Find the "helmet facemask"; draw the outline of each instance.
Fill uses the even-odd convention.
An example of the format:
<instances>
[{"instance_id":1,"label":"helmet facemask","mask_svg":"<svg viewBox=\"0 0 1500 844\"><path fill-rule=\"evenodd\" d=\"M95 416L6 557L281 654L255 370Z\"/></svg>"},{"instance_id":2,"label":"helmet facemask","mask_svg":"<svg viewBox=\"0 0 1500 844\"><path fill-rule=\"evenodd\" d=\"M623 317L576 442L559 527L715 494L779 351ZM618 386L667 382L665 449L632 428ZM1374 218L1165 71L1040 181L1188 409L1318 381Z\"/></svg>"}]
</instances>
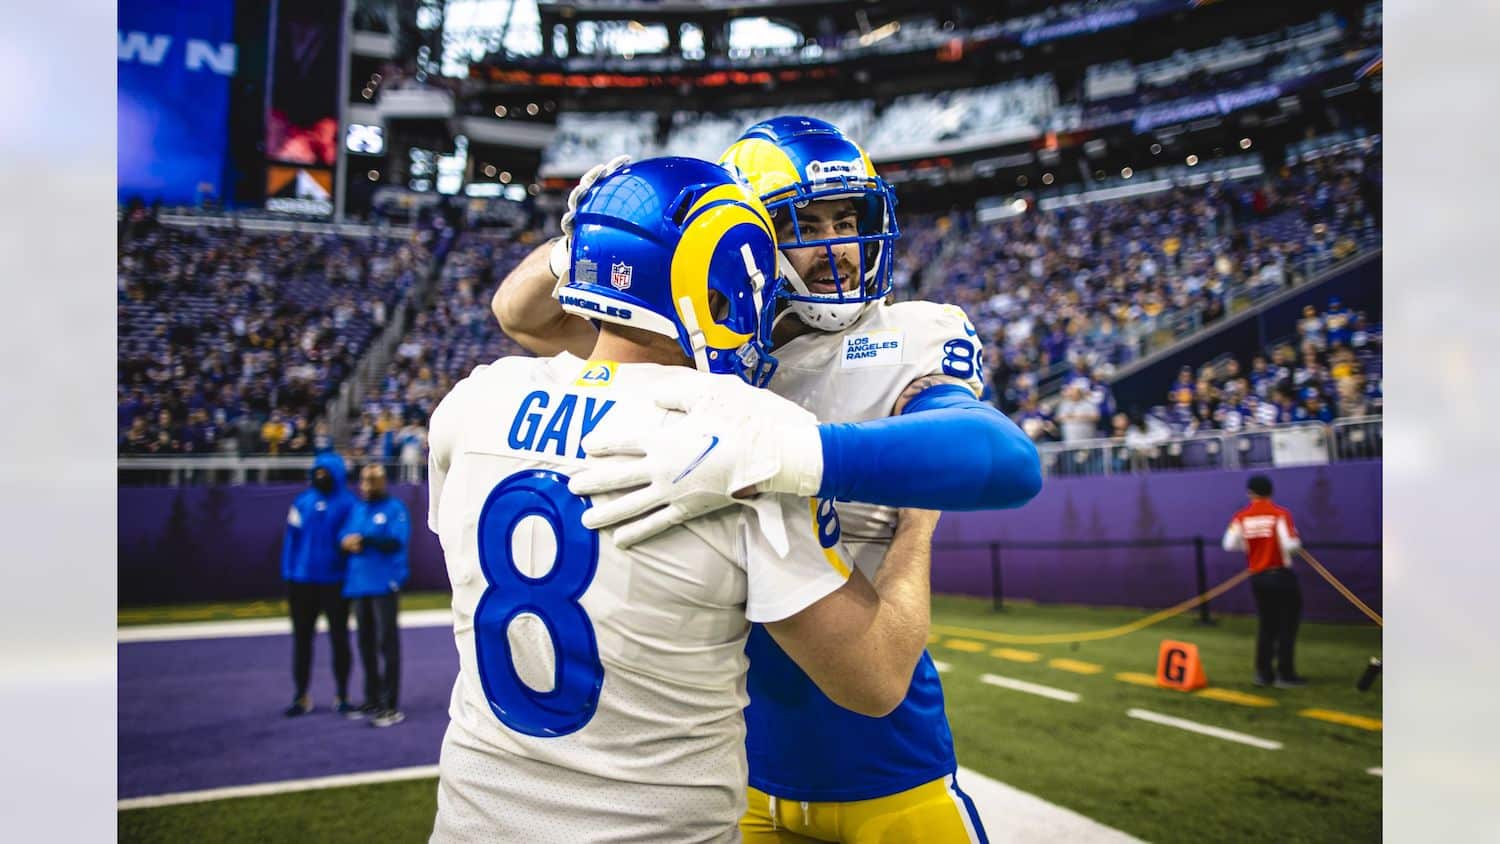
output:
<instances>
[{"instance_id":1,"label":"helmet facemask","mask_svg":"<svg viewBox=\"0 0 1500 844\"><path fill-rule=\"evenodd\" d=\"M777 294L806 325L824 331L840 331L852 325L870 304L884 299L893 289L892 243L900 232L894 216L894 195L882 179L842 175L812 184L804 183L788 187L765 202L778 226L780 249L778 266L783 282ZM803 278L788 253L794 250L821 250L823 254L809 267L805 256L797 259L813 277Z\"/></svg>"}]
</instances>

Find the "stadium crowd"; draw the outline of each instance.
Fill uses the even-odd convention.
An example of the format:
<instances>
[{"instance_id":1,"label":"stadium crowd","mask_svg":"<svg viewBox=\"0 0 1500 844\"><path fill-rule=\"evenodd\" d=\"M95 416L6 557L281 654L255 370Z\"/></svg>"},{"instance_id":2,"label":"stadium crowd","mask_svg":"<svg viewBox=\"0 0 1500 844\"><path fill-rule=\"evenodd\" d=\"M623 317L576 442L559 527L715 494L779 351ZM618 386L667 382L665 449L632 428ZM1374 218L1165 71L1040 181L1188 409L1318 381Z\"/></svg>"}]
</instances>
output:
<instances>
[{"instance_id":1,"label":"stadium crowd","mask_svg":"<svg viewBox=\"0 0 1500 844\"><path fill-rule=\"evenodd\" d=\"M117 255L118 374L117 378L118 453L132 455L192 454L230 451L240 453L309 453L331 445L327 424L317 417L374 336L403 302L432 259L423 238L347 237L301 233L254 234L239 230L159 225L138 220L122 238Z\"/></svg>"},{"instance_id":2,"label":"stadium crowd","mask_svg":"<svg viewBox=\"0 0 1500 844\"><path fill-rule=\"evenodd\" d=\"M533 235L514 242L482 236L463 235L448 256L431 307L418 314L398 346L385 374L365 397L351 442L353 453L384 462L401 464L403 473L416 473L425 460L426 422L439 400L475 367L506 355L527 353L497 329L489 304L496 285L536 244Z\"/></svg>"},{"instance_id":3,"label":"stadium crowd","mask_svg":"<svg viewBox=\"0 0 1500 844\"><path fill-rule=\"evenodd\" d=\"M1378 243L1379 151L1377 146L1316 159L1259 182L1213 182L1135 198L1025 214L981 225L971 212L905 220L897 255L897 296L956 303L964 307L987 343L987 367L999 406L1010 414L1028 397L1037 398L1046 382L1071 372L1108 377L1114 368L1139 357L1158 331L1169 335L1185 319L1194 327L1214 323L1239 304L1281 290L1302 275Z\"/></svg>"},{"instance_id":4,"label":"stadium crowd","mask_svg":"<svg viewBox=\"0 0 1500 844\"><path fill-rule=\"evenodd\" d=\"M1246 364L1234 355L1224 355L1197 367L1183 366L1161 405L1121 413L1106 385L1090 378L1086 370L1069 380L1057 402L1049 408L1033 396L1023 397L1011 417L1037 442L1075 442L1107 438L1129 445L1157 445L1170 439L1214 431L1231 433L1296 422L1322 422L1382 415L1383 336L1380 323L1371 321L1365 312L1349 309L1335 296L1323 311L1305 306L1294 336L1275 343Z\"/></svg>"},{"instance_id":5,"label":"stadium crowd","mask_svg":"<svg viewBox=\"0 0 1500 844\"><path fill-rule=\"evenodd\" d=\"M985 341L989 398L1042 439L1084 439L1118 433L1130 420L1118 413L1105 385L1115 368L1141 356L1148 346L1209 323L1320 268L1379 243L1380 143L1346 142L1326 154L1306 155L1263 179L1183 185L1146 196L1038 210L983 224L974 211L903 217L896 266L897 295L963 305ZM406 303L418 277L443 250L427 231L404 240L157 226L131 223L119 249L119 450L121 454L237 453L308 454L332 445L321 410L395 309ZM356 455L421 471L429 412L454 384L478 365L522 350L497 330L488 305L495 286L543 235L530 230L513 239L470 232L446 255L431 303L414 314L383 376L366 386L348 447ZM1225 362L1188 375L1192 390L1185 408L1173 397L1160 412L1136 420L1180 433L1295 418L1349 415L1379 404L1378 329L1334 308L1302 342L1271 350L1263 363ZM1250 378L1255 390L1238 386L1238 372L1291 371L1293 388ZM1042 395L1066 384L1055 406Z\"/></svg>"}]
</instances>

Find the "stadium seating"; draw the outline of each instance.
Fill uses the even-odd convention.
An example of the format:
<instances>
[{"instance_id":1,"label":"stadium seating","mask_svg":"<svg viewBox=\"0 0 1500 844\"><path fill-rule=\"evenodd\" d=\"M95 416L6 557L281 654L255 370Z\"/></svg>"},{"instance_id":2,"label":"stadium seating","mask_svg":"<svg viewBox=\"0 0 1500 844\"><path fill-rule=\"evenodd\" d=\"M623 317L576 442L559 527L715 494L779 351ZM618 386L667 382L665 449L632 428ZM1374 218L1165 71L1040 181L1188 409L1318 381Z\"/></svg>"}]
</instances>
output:
<instances>
[{"instance_id":1,"label":"stadium seating","mask_svg":"<svg viewBox=\"0 0 1500 844\"><path fill-rule=\"evenodd\" d=\"M1235 36L1196 50L1178 50L1165 58L1144 62L1117 61L1088 67L1085 73L1083 95L1089 102L1148 91L1151 99L1161 99L1193 93L1204 88L1223 88L1263 79L1276 81L1310 73L1322 59L1336 55L1344 36L1344 28L1332 13L1324 13L1318 19L1274 32L1245 37Z\"/></svg>"},{"instance_id":2,"label":"stadium seating","mask_svg":"<svg viewBox=\"0 0 1500 844\"><path fill-rule=\"evenodd\" d=\"M350 446L355 453L389 461L399 461L414 456L407 443L425 436L425 424L435 406L454 384L477 366L507 355L527 353L500 331L489 307L495 286L535 245L482 235L465 234L449 253L431 307L416 316L377 387L365 396Z\"/></svg>"},{"instance_id":3,"label":"stadium seating","mask_svg":"<svg viewBox=\"0 0 1500 844\"><path fill-rule=\"evenodd\" d=\"M1378 246L1379 228L1366 196L1379 144L1354 148L1293 168L1287 178L1261 183L1210 183L1142 197L1031 213L984 226L968 213L905 219L896 272L898 296L953 302L965 308L990 347L990 371L998 369L1005 380L1022 375L1033 389L1081 364L1102 376L1139 356L1159 331L1177 337L1176 322L1195 328L1223 317L1238 303L1266 296L1343 258Z\"/></svg>"},{"instance_id":4,"label":"stadium seating","mask_svg":"<svg viewBox=\"0 0 1500 844\"><path fill-rule=\"evenodd\" d=\"M658 143L654 113L565 113L559 117L557 137L543 153L543 172L555 176L579 175L593 165L624 153L640 158L662 155L683 155L714 160L751 124L779 114L803 114L832 122L853 137L865 139L865 149L873 158L898 157L945 142L962 141L969 144L997 143L1039 135L1059 103L1056 86L1049 74L985 87L899 97L878 114L872 100L792 105L716 113L675 112L667 137Z\"/></svg>"},{"instance_id":5,"label":"stadium seating","mask_svg":"<svg viewBox=\"0 0 1500 844\"><path fill-rule=\"evenodd\" d=\"M171 454L237 450L241 453L309 451L327 433L314 427L328 399L431 261L427 248L419 242L379 236L364 238L296 233L256 234L205 227L152 226L121 242L118 253L118 444L122 454Z\"/></svg>"},{"instance_id":6,"label":"stadium seating","mask_svg":"<svg viewBox=\"0 0 1500 844\"><path fill-rule=\"evenodd\" d=\"M543 174L555 173L579 175L594 165L628 153L638 158L658 154L649 150L655 150L656 116L648 112L565 113L559 115L555 139L543 154Z\"/></svg>"}]
</instances>

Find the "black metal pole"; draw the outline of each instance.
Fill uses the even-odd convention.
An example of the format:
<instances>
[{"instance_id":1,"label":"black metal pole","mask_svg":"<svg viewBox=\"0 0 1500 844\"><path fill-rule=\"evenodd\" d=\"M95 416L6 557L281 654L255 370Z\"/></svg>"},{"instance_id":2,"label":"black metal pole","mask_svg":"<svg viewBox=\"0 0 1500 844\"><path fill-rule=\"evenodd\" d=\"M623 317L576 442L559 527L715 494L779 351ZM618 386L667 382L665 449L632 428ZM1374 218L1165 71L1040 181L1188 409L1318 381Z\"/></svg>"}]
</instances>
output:
<instances>
[{"instance_id":1,"label":"black metal pole","mask_svg":"<svg viewBox=\"0 0 1500 844\"><path fill-rule=\"evenodd\" d=\"M993 610L998 611L1004 610L1003 601L1002 578L1000 549L998 543L990 543L989 545L992 580L992 588Z\"/></svg>"},{"instance_id":2,"label":"black metal pole","mask_svg":"<svg viewBox=\"0 0 1500 844\"><path fill-rule=\"evenodd\" d=\"M1205 552L1205 542L1202 536L1194 536L1196 578L1197 582L1197 594L1201 595L1208 591L1206 571ZM1198 623L1204 625L1210 625L1214 624L1210 611L1209 601L1205 600L1199 606L1199 618Z\"/></svg>"}]
</instances>

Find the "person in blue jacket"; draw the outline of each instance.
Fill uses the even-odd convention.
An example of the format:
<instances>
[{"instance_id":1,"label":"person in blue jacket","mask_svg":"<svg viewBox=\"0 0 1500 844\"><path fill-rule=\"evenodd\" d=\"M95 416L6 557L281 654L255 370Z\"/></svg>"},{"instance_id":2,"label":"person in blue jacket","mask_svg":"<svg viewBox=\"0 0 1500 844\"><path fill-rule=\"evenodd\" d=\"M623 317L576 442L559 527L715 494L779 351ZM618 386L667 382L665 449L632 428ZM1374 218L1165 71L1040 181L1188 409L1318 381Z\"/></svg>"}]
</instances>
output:
<instances>
[{"instance_id":1,"label":"person in blue jacket","mask_svg":"<svg viewBox=\"0 0 1500 844\"><path fill-rule=\"evenodd\" d=\"M340 546L349 556L343 595L352 600L357 619L359 648L365 679L365 704L348 717L370 717L372 726L387 727L405 720L398 707L400 656L397 595L408 578L409 517L403 502L388 495L385 468L377 463L365 466L360 474L360 497L339 534Z\"/></svg>"},{"instance_id":2,"label":"person in blue jacket","mask_svg":"<svg viewBox=\"0 0 1500 844\"><path fill-rule=\"evenodd\" d=\"M312 711L313 705L307 694L317 617L326 614L332 646L337 695L335 711L348 712L354 708L347 701L347 686L351 663L348 623L349 604L343 597L345 566L337 535L357 500L347 487L345 461L334 452L325 452L316 456L309 487L298 495L288 513L282 553L282 577L288 584L294 644L294 701L283 713L290 718Z\"/></svg>"}]
</instances>

